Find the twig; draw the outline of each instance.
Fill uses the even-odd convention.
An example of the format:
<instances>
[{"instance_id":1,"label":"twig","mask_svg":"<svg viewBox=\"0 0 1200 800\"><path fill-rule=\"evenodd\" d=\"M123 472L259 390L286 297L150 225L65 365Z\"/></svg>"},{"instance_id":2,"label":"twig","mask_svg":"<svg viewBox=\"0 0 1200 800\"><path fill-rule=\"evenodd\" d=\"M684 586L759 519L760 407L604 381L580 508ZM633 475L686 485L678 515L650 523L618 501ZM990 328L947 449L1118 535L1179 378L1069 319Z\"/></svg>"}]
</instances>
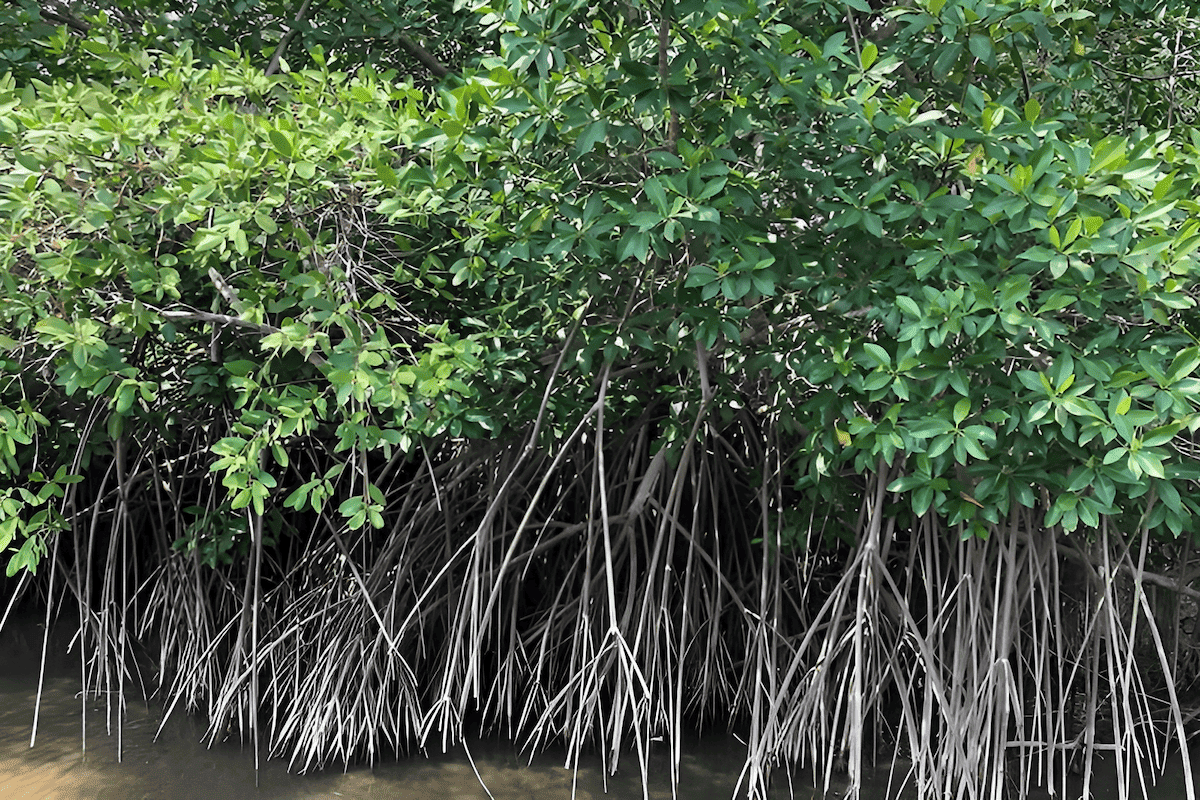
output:
<instances>
[{"instance_id":1,"label":"twig","mask_svg":"<svg viewBox=\"0 0 1200 800\"><path fill-rule=\"evenodd\" d=\"M278 69L283 53L298 31L312 0L304 0L292 21L288 29L275 49L271 59L264 73L266 76L270 76Z\"/></svg>"},{"instance_id":2,"label":"twig","mask_svg":"<svg viewBox=\"0 0 1200 800\"><path fill-rule=\"evenodd\" d=\"M186 311L164 310L158 312L162 317L170 321L197 322L204 322L216 325L229 325L254 331L264 336L283 332L280 328L264 323L258 323L243 318L209 312L197 311ZM323 366L326 362L323 357L315 353L311 353L306 356L307 361L317 367Z\"/></svg>"},{"instance_id":3,"label":"twig","mask_svg":"<svg viewBox=\"0 0 1200 800\"><path fill-rule=\"evenodd\" d=\"M857 24L851 8L847 6L845 16L851 35L855 51L861 59L862 52L860 39Z\"/></svg>"},{"instance_id":4,"label":"twig","mask_svg":"<svg viewBox=\"0 0 1200 800\"><path fill-rule=\"evenodd\" d=\"M1168 80L1172 78L1189 77L1200 75L1200 70L1189 70L1178 73L1173 71L1154 75L1141 75L1112 67L1097 61L1094 64L1106 72L1130 79L1145 81L1161 81Z\"/></svg>"}]
</instances>

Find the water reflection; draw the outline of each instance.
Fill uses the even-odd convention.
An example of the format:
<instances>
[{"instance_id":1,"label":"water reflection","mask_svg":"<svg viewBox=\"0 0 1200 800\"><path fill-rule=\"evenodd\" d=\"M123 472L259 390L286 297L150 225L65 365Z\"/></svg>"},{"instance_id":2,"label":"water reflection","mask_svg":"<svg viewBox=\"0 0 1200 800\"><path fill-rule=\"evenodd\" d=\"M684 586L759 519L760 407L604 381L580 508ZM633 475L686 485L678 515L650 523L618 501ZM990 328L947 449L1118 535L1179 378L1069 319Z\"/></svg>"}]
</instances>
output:
<instances>
[{"instance_id":1,"label":"water reflection","mask_svg":"<svg viewBox=\"0 0 1200 800\"><path fill-rule=\"evenodd\" d=\"M251 751L232 741L207 748L200 743L204 730L199 720L174 714L155 741L162 711L154 704L130 703L122 731L122 761L117 758L118 737L107 735L105 701L88 700L85 753L81 748L81 702L78 696L78 678L60 663L46 679L35 748L28 747L37 688L36 655L29 652L25 657L0 661L0 797L4 800L225 800L335 800L486 800L488 796L463 752L435 756L304 775L289 774L283 761L265 762L256 779ZM579 800L635 800L643 797L640 775L631 764L606 781L598 759L588 760L576 775L562 767L564 753L553 750L537 757L531 767L508 743L480 742L472 745L475 766L495 800L564 800L571 797L573 780ZM686 744L681 767L678 797L682 800L730 800L745 752L734 739L716 736ZM1180 800L1185 797L1181 762L1176 758L1159 784L1148 793L1151 800ZM670 800L669 767L665 752L654 755L648 796L653 800ZM883 800L887 795L887 770L879 769L864 791L864 800ZM821 794L800 776L791 787L797 800L812 800ZM1099 780L1097 798L1117 797L1112 780ZM786 781L780 781L776 796L789 797ZM844 787L837 785L831 795L838 796ZM1030 797L1049 797L1044 791Z\"/></svg>"},{"instance_id":2,"label":"water reflection","mask_svg":"<svg viewBox=\"0 0 1200 800\"><path fill-rule=\"evenodd\" d=\"M130 703L122 735L122 761L117 760L117 736L107 736L104 701L88 701L86 752L81 751L81 705L77 695L78 679L60 672L46 679L35 748L28 747L37 686L36 673L8 671L0 680L0 797L8 800L194 800L255 798L259 800L332 800L336 798L412 800L485 800L488 796L461 750L446 756L418 757L384 764L303 775L289 774L283 762L265 762L259 774L256 789L252 753L232 741L207 748L200 743L204 727L195 719L174 714L155 742L162 712L153 705ZM507 744L481 742L471 745L474 763L495 800L547 800L571 797L574 773L562 768L562 752L539 755L531 767ZM690 745L681 765L679 797L691 800L729 800L742 762L739 747L734 740L714 739ZM575 796L583 800L629 800L644 797L636 768L624 768L606 782L597 759L579 769ZM649 790L652 800L671 799L666 756L655 756ZM799 787L802 797L813 797L812 789Z\"/></svg>"}]
</instances>

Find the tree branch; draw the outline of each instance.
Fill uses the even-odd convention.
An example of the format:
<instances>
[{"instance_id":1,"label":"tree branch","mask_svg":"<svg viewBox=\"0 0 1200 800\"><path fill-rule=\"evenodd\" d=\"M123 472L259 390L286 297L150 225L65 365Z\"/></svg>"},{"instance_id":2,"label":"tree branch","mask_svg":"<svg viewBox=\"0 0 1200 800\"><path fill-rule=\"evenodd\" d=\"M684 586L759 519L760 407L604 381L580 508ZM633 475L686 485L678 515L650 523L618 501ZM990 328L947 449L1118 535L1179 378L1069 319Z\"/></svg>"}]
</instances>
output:
<instances>
[{"instance_id":1,"label":"tree branch","mask_svg":"<svg viewBox=\"0 0 1200 800\"><path fill-rule=\"evenodd\" d=\"M76 33L84 36L90 31L90 24L72 15L69 9L62 4L56 3L49 6L39 6L39 11L42 18L48 22L66 26Z\"/></svg>"},{"instance_id":2,"label":"tree branch","mask_svg":"<svg viewBox=\"0 0 1200 800\"><path fill-rule=\"evenodd\" d=\"M208 270L208 274L215 287L226 302L239 314L243 311L243 306L235 288L229 285L220 274L211 266Z\"/></svg>"},{"instance_id":3,"label":"tree branch","mask_svg":"<svg viewBox=\"0 0 1200 800\"><path fill-rule=\"evenodd\" d=\"M226 325L238 327L250 330L264 336L283 332L278 327L263 323L258 323L239 317L200 311L187 311L163 310L158 312L163 318L173 322L203 322L215 325ZM326 363L325 359L316 353L309 353L306 358L309 363L319 367Z\"/></svg>"},{"instance_id":4,"label":"tree branch","mask_svg":"<svg viewBox=\"0 0 1200 800\"><path fill-rule=\"evenodd\" d=\"M1200 600L1200 590L1193 589L1184 582L1169 576L1143 570L1139 574L1135 568L1127 563L1120 563L1117 567L1117 571L1125 574L1144 584L1150 584L1161 587L1196 600ZM1091 558L1085 553L1072 546L1059 545L1057 552L1070 560L1082 565L1098 570L1103 570L1103 564L1098 560ZM1029 543L1033 540L1026 534L1022 537Z\"/></svg>"},{"instance_id":5,"label":"tree branch","mask_svg":"<svg viewBox=\"0 0 1200 800\"><path fill-rule=\"evenodd\" d=\"M297 33L310 5L311 0L304 0L292 21L288 29L275 49L264 74L269 77L278 69L283 53Z\"/></svg>"},{"instance_id":6,"label":"tree branch","mask_svg":"<svg viewBox=\"0 0 1200 800\"><path fill-rule=\"evenodd\" d=\"M397 41L408 53L414 57L434 75L439 78L444 78L452 74L452 71L445 66L428 50L405 34L397 34Z\"/></svg>"},{"instance_id":7,"label":"tree branch","mask_svg":"<svg viewBox=\"0 0 1200 800\"><path fill-rule=\"evenodd\" d=\"M1143 583L1159 586L1193 599L1200 600L1200 591L1196 590L1169 576L1143 570L1139 575L1134 568L1127 564L1123 564L1118 567L1119 571L1127 574Z\"/></svg>"}]
</instances>

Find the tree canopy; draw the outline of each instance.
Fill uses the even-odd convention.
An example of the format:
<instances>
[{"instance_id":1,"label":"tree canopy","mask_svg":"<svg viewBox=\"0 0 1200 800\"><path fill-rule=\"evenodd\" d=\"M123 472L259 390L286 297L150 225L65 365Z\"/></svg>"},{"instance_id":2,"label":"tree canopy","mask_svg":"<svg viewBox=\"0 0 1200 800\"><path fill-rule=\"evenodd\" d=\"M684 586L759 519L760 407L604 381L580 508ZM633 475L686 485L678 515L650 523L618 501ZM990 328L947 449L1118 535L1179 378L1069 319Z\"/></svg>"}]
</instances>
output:
<instances>
[{"instance_id":1,"label":"tree canopy","mask_svg":"<svg viewBox=\"0 0 1200 800\"><path fill-rule=\"evenodd\" d=\"M1047 505L1047 524L1095 527L1102 515L1141 520L1170 538L1193 529L1190 449L1200 357L1192 331L1197 159L1186 111L1150 77L1118 89L1108 82L1116 60L1094 49L1127 35L1141 9L1018 3L934 3L889 7L686 3L601 10L582 4L475 8L478 37L498 45L432 88L359 63L339 64L314 45L309 68L266 76L251 56L131 48L113 23L74 41L71 26L30 32L85 82L10 77L5 88L6 336L11 372L9 474L19 474L47 409L101 403L113 434L129 424L160 430L186 396L205 403L227 390L247 431L229 478L264 500L255 453L273 441L331 423L343 447L410 447L422 436L494 437L536 417L550 351L582 319L555 380L579 385L552 398L553 418L568 426L590 405L586 389L603 370L621 372L629 394L605 399L626 413L659 395L691 410L662 432L662 444L683 439L697 402L725 419L741 408L778 423L795 444L784 471L820 494L880 463L905 465L893 488L971 535L984 535L1014 505ZM271 47L227 33L200 37L207 46ZM1187 20L1163 13L1159 24L1191 38ZM7 51L30 70L39 64L27 47ZM1154 64L1136 35L1126 56ZM188 25L222 15L202 5ZM318 12L348 15L336 2Z\"/></svg>"}]
</instances>

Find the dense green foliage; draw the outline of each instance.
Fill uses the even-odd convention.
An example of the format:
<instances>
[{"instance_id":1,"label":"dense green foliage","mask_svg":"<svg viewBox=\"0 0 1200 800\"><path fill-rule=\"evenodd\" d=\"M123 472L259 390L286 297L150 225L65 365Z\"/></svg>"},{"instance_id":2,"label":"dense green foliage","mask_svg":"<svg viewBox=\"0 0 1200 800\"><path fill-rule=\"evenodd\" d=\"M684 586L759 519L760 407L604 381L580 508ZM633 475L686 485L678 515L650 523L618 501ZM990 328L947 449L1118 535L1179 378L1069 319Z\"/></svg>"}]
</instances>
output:
<instances>
[{"instance_id":1,"label":"dense green foliage","mask_svg":"<svg viewBox=\"0 0 1200 800\"><path fill-rule=\"evenodd\" d=\"M454 65L473 58L479 33L469 14L455 13L450 3L343 2L336 0L290 4L261 0L200 0L196 2L147 3L142 0L61 3L56 0L14 0L0 10L0 69L13 72L18 80L59 77L82 78L98 76L88 58L95 41L115 32L129 46L170 51L186 43L194 47L195 57L205 63L235 50L262 60L261 67L270 74L291 63L294 67L312 66L310 50L328 51L353 64L397 68L424 78L442 78Z\"/></svg>"},{"instance_id":2,"label":"dense green foliage","mask_svg":"<svg viewBox=\"0 0 1200 800\"><path fill-rule=\"evenodd\" d=\"M235 569L265 516L277 541L298 537L294 512L345 536L398 525L387 478L465 443L529 441L545 454L642 436L682 476L694 450L730 460L741 484L718 495L751 509L735 533L791 558L862 541L867 530L911 530L935 520L954 539L989 539L1019 526L1092 539L1104 528L1153 537L1150 562L1198 533L1194 431L1200 428L1200 329L1194 296L1200 229L1200 142L1182 94L1196 25L1181 7L1154 16L1157 34L1139 35L1144 8L1044 0L921 0L908 4L672 0L604 6L571 1L445 8L411 29L404 9L366 15L357 4L323 3L306 15L268 3L241 4L272 24L241 28L218 2L181 18L89 19L85 37L40 23L0 42L14 72L0 81L0 537L10 572L35 567L50 543L117 484L124 504L167 493L176 551ZM704 517L645 500L663 465L611 475L600 456L587 503L515 513L503 574L531 515L587 526L654 514L658 538ZM394 37L418 33L453 70L431 65ZM166 477L178 462L199 473L178 495ZM271 59L294 18L299 33L281 63ZM891 498L885 507L868 499L880 477ZM608 625L620 628L610 569ZM498 517L495 499L475 533Z\"/></svg>"},{"instance_id":3,"label":"dense green foliage","mask_svg":"<svg viewBox=\"0 0 1200 800\"><path fill-rule=\"evenodd\" d=\"M585 326L573 342L550 413L560 431L579 419L597 373L629 367L609 413L633 413L658 396L683 409L660 441L685 439L703 390L695 375L697 351L709 362L714 415L749 408L795 442L784 469L807 497L837 498L840 474L864 475L880 460L907 465L893 487L970 535L985 535L1013 505L1046 506L1048 524L1071 530L1116 515L1172 537L1194 529L1188 432L1196 430L1199 354L1192 331L1197 155L1189 136L1142 129L1102 136L1094 119L1073 112L1094 86L1089 46L1106 33L1087 7L942 4L827 17L821 7L713 7L692 3L665 8L666 19L570 7L478 9L501 51L431 93L365 68L350 75L325 66L267 77L244 59L197 67L192 50L151 55L92 33L80 70L103 81L5 85L5 306L9 360L7 473L52 475L74 459L70 441L99 397L110 434L181 436L176 424L209 426L207 408L227 399L230 435L211 442L237 507L263 504L275 483L260 451L286 465L284 441L328 427L341 449L410 448L425 436L488 437L519 429L536 416L546 355L586 305ZM56 490L14 496L5 538L21 545L26 514ZM75 427L49 426L65 438L43 441L49 409Z\"/></svg>"}]
</instances>

